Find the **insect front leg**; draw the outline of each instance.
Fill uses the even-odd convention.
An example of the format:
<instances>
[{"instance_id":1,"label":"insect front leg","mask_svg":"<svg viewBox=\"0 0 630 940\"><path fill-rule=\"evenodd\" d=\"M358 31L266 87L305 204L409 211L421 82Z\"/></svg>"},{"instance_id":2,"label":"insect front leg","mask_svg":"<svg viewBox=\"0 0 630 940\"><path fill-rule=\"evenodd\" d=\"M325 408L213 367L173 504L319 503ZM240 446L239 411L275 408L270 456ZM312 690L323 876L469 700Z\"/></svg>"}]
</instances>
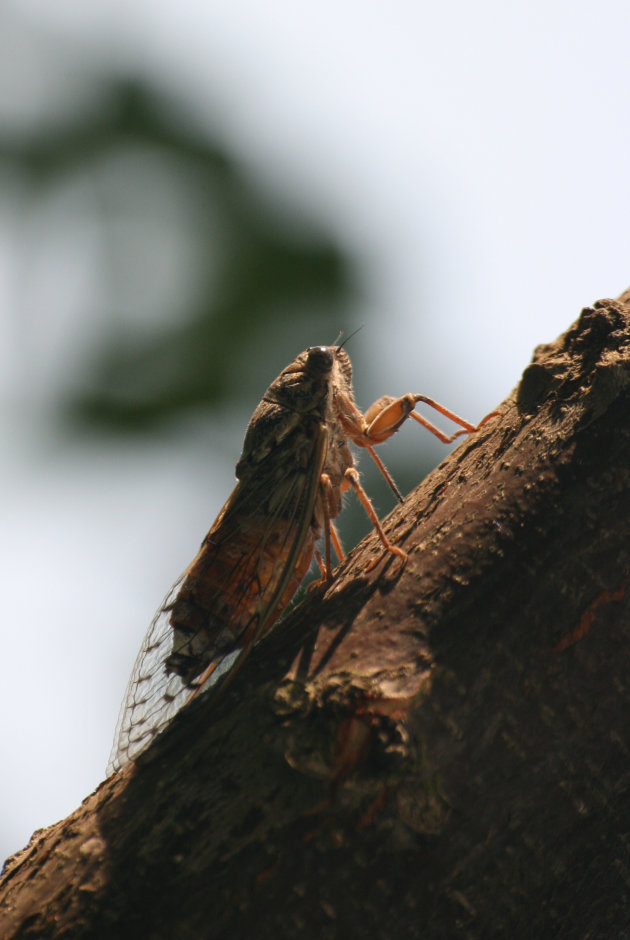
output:
<instances>
[{"instance_id":1,"label":"insect front leg","mask_svg":"<svg viewBox=\"0 0 630 940\"><path fill-rule=\"evenodd\" d=\"M499 411L488 414L477 426L472 424L436 401L424 395L408 393L398 398L383 396L367 409L364 417L366 426L364 432L367 440L375 444L383 442L398 430L407 418L411 417L436 436L442 443L450 443L460 436L476 432L491 418L499 415ZM431 422L413 409L420 402L425 403L460 427L459 430L450 435L445 434Z\"/></svg>"},{"instance_id":2,"label":"insect front leg","mask_svg":"<svg viewBox=\"0 0 630 940\"><path fill-rule=\"evenodd\" d=\"M501 412L497 411L492 412L485 416L477 425L473 425L466 421L456 414L434 400L423 395L412 395L411 398L414 399L415 403L422 402L428 405L450 420L459 425L461 429L450 436L445 435L424 417L413 410L410 412L410 416L423 426L429 430L440 439L443 443L449 443L456 439L459 435L474 433L480 430L486 423L490 419L501 416Z\"/></svg>"},{"instance_id":3,"label":"insect front leg","mask_svg":"<svg viewBox=\"0 0 630 940\"><path fill-rule=\"evenodd\" d=\"M408 415L408 411L398 421L397 425L390 430L386 435L376 440L371 439L369 435L369 427L366 415L362 414L351 399L338 390L335 395L335 400L339 420L344 431L352 442L367 450L399 501L403 502L403 497L384 464L374 450L373 445L385 440L398 429ZM371 411L386 399L380 399L367 411Z\"/></svg>"},{"instance_id":4,"label":"insect front leg","mask_svg":"<svg viewBox=\"0 0 630 940\"><path fill-rule=\"evenodd\" d=\"M397 398L390 396L382 396L367 409L364 415L343 395L338 396L341 412L340 416L342 424L348 435L354 443L369 450L372 455L372 446L383 442L396 433L409 416L411 417L445 443L451 443L459 436L476 432L492 417L499 416L499 412L491 412L476 426L472 424L434 400L424 395L408 393ZM425 403L456 424L461 428L451 435L447 435L414 409L419 402Z\"/></svg>"}]
</instances>

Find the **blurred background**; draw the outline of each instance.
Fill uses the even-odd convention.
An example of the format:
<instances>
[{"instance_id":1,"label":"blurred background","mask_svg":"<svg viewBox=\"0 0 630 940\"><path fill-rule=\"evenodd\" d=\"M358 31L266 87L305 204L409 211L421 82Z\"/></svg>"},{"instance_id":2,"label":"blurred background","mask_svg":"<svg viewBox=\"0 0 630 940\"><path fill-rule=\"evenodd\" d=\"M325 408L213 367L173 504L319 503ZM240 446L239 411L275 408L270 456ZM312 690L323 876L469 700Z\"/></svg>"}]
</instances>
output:
<instances>
[{"instance_id":1,"label":"blurred background","mask_svg":"<svg viewBox=\"0 0 630 940\"><path fill-rule=\"evenodd\" d=\"M160 599L191 558L232 487L246 423L267 385L300 350L363 327L349 342L358 403L364 408L382 393L422 392L476 422L514 387L536 344L552 340L576 318L582 306L630 286L629 6L621 0L579 5L563 0L434 4L415 0L300 3L235 0L226 3L155 0L14 1L0 8L0 417L2 428L3 703L0 720L4 754L0 788L0 858L22 847L32 832L68 814L102 780L121 701L137 650ZM446 454L428 433L410 425L387 447L383 457L405 492ZM369 527L350 500L340 526L347 548ZM391 495L363 459L366 484L381 514L391 508Z\"/></svg>"}]
</instances>

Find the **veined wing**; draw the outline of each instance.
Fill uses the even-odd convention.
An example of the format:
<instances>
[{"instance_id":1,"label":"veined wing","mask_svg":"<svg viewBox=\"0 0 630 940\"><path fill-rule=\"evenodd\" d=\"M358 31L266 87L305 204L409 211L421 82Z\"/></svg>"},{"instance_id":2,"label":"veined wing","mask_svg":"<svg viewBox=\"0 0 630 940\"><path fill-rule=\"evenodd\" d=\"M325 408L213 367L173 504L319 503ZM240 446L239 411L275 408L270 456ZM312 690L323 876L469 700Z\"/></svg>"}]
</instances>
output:
<instances>
[{"instance_id":1,"label":"veined wing","mask_svg":"<svg viewBox=\"0 0 630 940\"><path fill-rule=\"evenodd\" d=\"M168 673L165 667L166 660L173 652L174 632L170 624L171 606L185 578L183 574L173 586L154 618L145 637L130 677L116 727L114 745L107 767L107 776L119 770L127 763L137 757L189 699L192 691L192 686L180 676ZM226 656L214 674L215 682L230 666L239 652L235 651L231 656Z\"/></svg>"},{"instance_id":2,"label":"veined wing","mask_svg":"<svg viewBox=\"0 0 630 940\"><path fill-rule=\"evenodd\" d=\"M150 626L133 669L117 725L114 747L107 767L108 775L138 756L200 687L215 683L258 640L284 610L311 565L314 546L313 515L327 443L326 427L321 424L312 444L306 466L296 468L294 463L274 460L274 478L261 471L256 481L240 481L207 535L195 560L174 586ZM211 666L215 666L209 681L204 680Z\"/></svg>"}]
</instances>

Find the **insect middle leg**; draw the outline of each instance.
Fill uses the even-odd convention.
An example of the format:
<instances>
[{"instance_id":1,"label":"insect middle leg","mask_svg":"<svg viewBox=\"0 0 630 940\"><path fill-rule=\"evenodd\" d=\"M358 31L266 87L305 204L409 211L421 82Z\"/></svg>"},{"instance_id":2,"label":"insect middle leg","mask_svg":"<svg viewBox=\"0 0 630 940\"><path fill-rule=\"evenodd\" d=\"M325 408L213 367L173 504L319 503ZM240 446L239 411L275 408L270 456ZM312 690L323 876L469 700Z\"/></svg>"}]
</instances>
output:
<instances>
[{"instance_id":1,"label":"insect middle leg","mask_svg":"<svg viewBox=\"0 0 630 940\"><path fill-rule=\"evenodd\" d=\"M377 515L367 494L360 482L358 471L353 466L345 470L345 477L356 493L363 507L371 521L385 549L392 554L399 556L401 559L401 567L406 563L408 556L406 552L391 543L387 537L382 527ZM380 560L380 556L365 567L367 571L372 570Z\"/></svg>"},{"instance_id":2,"label":"insect middle leg","mask_svg":"<svg viewBox=\"0 0 630 940\"><path fill-rule=\"evenodd\" d=\"M337 532L328 512L328 495L332 489L332 484L327 474L322 474L322 487L324 491L324 501L325 529L324 533L325 545L325 559L316 551L315 556L321 571L322 579L309 584L309 590L316 585L331 579L331 543L340 561L345 557ZM371 521L385 549L391 553L400 557L402 566L408 559L407 553L392 544L387 537L383 529L367 493L361 484L358 471L353 467L348 467L345 472L341 488L344 492L351 486L356 493L363 507ZM382 558L378 557L366 567L366 571L371 571Z\"/></svg>"}]
</instances>

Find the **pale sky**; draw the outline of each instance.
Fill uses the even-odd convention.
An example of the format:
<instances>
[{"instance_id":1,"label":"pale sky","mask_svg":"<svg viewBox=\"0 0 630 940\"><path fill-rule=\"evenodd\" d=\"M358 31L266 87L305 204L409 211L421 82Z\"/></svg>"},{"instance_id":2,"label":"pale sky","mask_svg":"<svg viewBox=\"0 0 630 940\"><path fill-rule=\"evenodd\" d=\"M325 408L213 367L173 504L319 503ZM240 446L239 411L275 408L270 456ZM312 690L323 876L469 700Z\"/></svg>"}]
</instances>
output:
<instances>
[{"instance_id":1,"label":"pale sky","mask_svg":"<svg viewBox=\"0 0 630 940\"><path fill-rule=\"evenodd\" d=\"M339 240L362 260L367 328L356 338L372 352L371 378L386 392L424 391L474 420L493 408L514 387L536 344L552 340L576 318L582 306L630 287L630 153L628 36L630 12L627 2L571 3L560 0L517 2L303 2L96 0L84 5L70 0L8 3L0 17L0 120L10 123L48 114L65 95L81 93L73 85L72 62L116 63L122 71L144 74L188 98L251 171L267 178L275 197L335 226ZM69 443L56 439L47 421L47 404L69 348L80 348L91 327L78 319L79 300L94 288L82 252L46 240L46 219L32 219L31 263L37 274L26 297L16 295L25 242L16 237L11 201L0 203L0 412L3 428L1 555L5 582L3 734L5 760L0 782L0 857L23 847L33 831L69 814L103 777L119 706L139 643L160 600L191 557L231 488L247 415L214 427L200 421L195 447L190 445L190 425L164 439L153 446ZM55 31L68 49L63 60L45 57L34 30ZM29 368L25 369L17 313L29 318ZM272 363L268 380L286 363Z\"/></svg>"}]
</instances>

